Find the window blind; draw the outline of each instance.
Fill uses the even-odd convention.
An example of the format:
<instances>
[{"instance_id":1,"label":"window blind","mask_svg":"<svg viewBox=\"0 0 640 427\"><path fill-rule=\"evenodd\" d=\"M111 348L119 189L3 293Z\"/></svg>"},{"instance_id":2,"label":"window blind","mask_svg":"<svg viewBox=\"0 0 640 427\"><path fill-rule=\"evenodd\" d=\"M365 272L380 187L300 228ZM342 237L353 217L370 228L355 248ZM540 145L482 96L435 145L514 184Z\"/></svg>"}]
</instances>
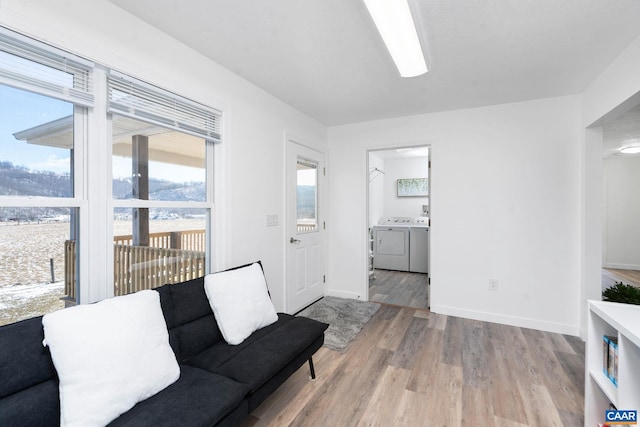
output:
<instances>
[{"instance_id":1,"label":"window blind","mask_svg":"<svg viewBox=\"0 0 640 427\"><path fill-rule=\"evenodd\" d=\"M93 63L42 43L0 27L0 83L20 89L26 90L89 107L93 106L94 101L92 81L92 75Z\"/></svg>"},{"instance_id":2,"label":"window blind","mask_svg":"<svg viewBox=\"0 0 640 427\"><path fill-rule=\"evenodd\" d=\"M108 77L108 96L109 102L108 111L114 113L151 123L213 141L217 143L221 142L221 112L157 87L134 79L125 75L111 71Z\"/></svg>"}]
</instances>

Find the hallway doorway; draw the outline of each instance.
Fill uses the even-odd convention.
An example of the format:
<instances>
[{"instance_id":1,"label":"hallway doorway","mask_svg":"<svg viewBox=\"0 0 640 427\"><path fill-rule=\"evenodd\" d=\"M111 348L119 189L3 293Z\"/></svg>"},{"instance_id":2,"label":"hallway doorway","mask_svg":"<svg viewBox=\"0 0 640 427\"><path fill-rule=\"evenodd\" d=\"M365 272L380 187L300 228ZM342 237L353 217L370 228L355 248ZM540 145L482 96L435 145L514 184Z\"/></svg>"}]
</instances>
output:
<instances>
[{"instance_id":1,"label":"hallway doorway","mask_svg":"<svg viewBox=\"0 0 640 427\"><path fill-rule=\"evenodd\" d=\"M367 207L368 242L367 247L369 252L368 273L369 282L368 301L427 310L429 305L430 211L430 146L419 146L367 151L368 174Z\"/></svg>"}]
</instances>

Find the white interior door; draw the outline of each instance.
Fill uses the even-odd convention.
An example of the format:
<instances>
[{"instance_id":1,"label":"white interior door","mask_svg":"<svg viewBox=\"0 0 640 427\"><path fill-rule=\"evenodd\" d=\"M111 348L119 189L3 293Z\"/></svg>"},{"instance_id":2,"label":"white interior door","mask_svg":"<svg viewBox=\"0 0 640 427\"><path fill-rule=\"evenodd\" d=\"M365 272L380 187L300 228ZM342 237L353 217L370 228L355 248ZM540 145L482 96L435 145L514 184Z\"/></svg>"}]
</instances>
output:
<instances>
[{"instance_id":1,"label":"white interior door","mask_svg":"<svg viewBox=\"0 0 640 427\"><path fill-rule=\"evenodd\" d=\"M325 175L324 154L291 141L287 141L286 174L287 199L286 233L287 256L286 260L287 272L287 311L293 314L324 295L324 223L322 219L324 214L322 207Z\"/></svg>"}]
</instances>

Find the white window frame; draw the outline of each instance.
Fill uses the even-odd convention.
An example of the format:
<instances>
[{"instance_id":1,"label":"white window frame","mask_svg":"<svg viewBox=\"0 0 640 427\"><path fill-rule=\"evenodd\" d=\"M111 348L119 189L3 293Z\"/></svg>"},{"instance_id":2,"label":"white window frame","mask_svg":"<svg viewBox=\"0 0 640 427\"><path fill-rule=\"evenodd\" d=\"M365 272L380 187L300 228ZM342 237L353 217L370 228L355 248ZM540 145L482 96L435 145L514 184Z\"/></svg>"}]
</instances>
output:
<instances>
[{"instance_id":1,"label":"white window frame","mask_svg":"<svg viewBox=\"0 0 640 427\"><path fill-rule=\"evenodd\" d=\"M132 118L179 132L199 137L205 140L205 151L206 155L205 164L206 175L205 180L206 186L205 201L169 201L130 199L126 200L113 198L111 183L113 179L111 160L109 162L109 205L108 209L110 213L109 224L112 232L109 238L113 239L113 211L118 208L193 208L202 209L207 212L206 227L206 242L205 273L212 272L212 239L214 228L214 191L215 145L221 142L221 125L222 113L218 110L207 107L164 89L141 81L114 71L109 71L107 77L107 90L109 99L114 86L120 91L127 87L131 88L131 94L135 99L126 104L108 103L108 134L109 160L113 155L112 151L113 143L112 121L114 114ZM177 118L184 118L188 108L197 116L193 122L186 120L187 123L197 123L200 118L212 126L199 129L195 126L190 126L187 130ZM113 267L107 273L108 280L111 285L107 296L114 296L113 285L115 281ZM148 111L159 115L166 114L167 120L156 120L147 116ZM174 110L167 107L174 102L185 109L178 108L174 116ZM155 100L160 104L158 110L148 105ZM112 250L109 255L109 259L112 266L114 254ZM146 109L137 109L137 105L146 105ZM170 119L176 117L175 121Z\"/></svg>"},{"instance_id":2,"label":"white window frame","mask_svg":"<svg viewBox=\"0 0 640 427\"><path fill-rule=\"evenodd\" d=\"M223 131L222 111L206 106L100 65L76 56L65 51L0 27L0 46L13 40L18 48L24 50L26 58L37 58L41 54L42 62L55 68L69 70L66 65L83 71L83 77L76 80L82 82L82 90L75 89L14 75L0 64L0 84L74 103L74 157L73 161L74 185L73 197L63 198L19 196L0 196L0 208L65 207L78 210L76 302L83 305L114 296L113 212L115 208L132 208L183 207L204 209L208 212L206 243L206 264L205 269L207 273L224 264L223 241L215 237L224 235L224 226L221 213L213 198L222 196L223 186L223 165L220 145L214 143L221 142ZM124 113L109 107L108 79L116 78L129 79L136 84L136 88L149 88L184 102L183 106L194 107L203 111L206 118L206 200L202 202L186 202L123 200L114 200L112 193L112 144L111 115ZM175 130L200 136L198 126L180 121L175 126ZM160 125L171 128L165 122Z\"/></svg>"},{"instance_id":3,"label":"white window frame","mask_svg":"<svg viewBox=\"0 0 640 427\"><path fill-rule=\"evenodd\" d=\"M0 208L13 208L56 207L76 209L78 213L77 236L78 245L76 255L77 255L76 302L81 302L87 284L87 255L80 248L86 236L87 226L86 149L88 138L89 111L94 101L91 82L93 63L77 57L61 50L33 40L0 27L0 50L33 62L42 64L55 69L82 74L78 79L74 78L75 82L81 82L82 91L62 85L55 85L36 77L25 76L8 67L0 65L0 84L12 87L16 89L72 103L74 104L73 121L74 130L73 157L72 167L74 188L72 197L0 196ZM65 69L65 64L71 65Z\"/></svg>"}]
</instances>

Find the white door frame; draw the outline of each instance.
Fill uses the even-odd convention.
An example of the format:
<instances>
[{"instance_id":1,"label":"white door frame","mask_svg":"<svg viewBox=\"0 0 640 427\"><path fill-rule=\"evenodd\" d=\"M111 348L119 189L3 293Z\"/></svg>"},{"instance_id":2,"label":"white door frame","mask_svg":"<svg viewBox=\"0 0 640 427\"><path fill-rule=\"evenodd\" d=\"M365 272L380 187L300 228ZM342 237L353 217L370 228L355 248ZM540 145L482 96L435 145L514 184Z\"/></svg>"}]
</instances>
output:
<instances>
[{"instance_id":1,"label":"white door frame","mask_svg":"<svg viewBox=\"0 0 640 427\"><path fill-rule=\"evenodd\" d=\"M435 143L434 141L423 141L403 144L399 143L393 145L369 147L364 150L365 178L364 182L365 200L365 247L364 255L366 260L364 264L365 268L364 281L362 284L361 293L364 301L369 301L369 284L370 280L368 272L369 260L369 237L368 228L376 224L369 224L370 215L369 210L370 203L369 196L370 187L369 184L369 154L378 151L383 151L407 148L416 148L429 147L429 182L428 180L429 196L430 244L428 253L429 277L428 293L429 305L432 306L431 293L432 264L431 260L432 252L431 252L433 236L431 229L433 216L432 177L431 165Z\"/></svg>"}]
</instances>

